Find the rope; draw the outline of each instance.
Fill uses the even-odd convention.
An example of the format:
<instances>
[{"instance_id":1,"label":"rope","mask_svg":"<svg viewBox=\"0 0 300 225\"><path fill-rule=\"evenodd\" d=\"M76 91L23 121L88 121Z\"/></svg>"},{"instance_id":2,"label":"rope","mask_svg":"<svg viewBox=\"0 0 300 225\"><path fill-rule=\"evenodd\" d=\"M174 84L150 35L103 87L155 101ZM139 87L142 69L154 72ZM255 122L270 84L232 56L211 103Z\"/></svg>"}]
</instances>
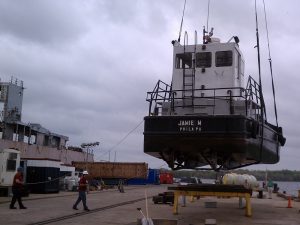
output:
<instances>
[{"instance_id":1,"label":"rope","mask_svg":"<svg viewBox=\"0 0 300 225\"><path fill-rule=\"evenodd\" d=\"M123 142L130 134L134 131L142 124L144 120L142 120L142 122L141 120L137 126L136 126L131 130L116 144L108 150L96 158L99 158L110 152Z\"/></svg>"},{"instance_id":2,"label":"rope","mask_svg":"<svg viewBox=\"0 0 300 225\"><path fill-rule=\"evenodd\" d=\"M38 184L49 183L60 179L65 177L65 175L60 177L59 177L46 181L37 182L31 183L25 183L25 185L34 185Z\"/></svg>"},{"instance_id":3,"label":"rope","mask_svg":"<svg viewBox=\"0 0 300 225\"><path fill-rule=\"evenodd\" d=\"M259 78L259 90L261 105L261 135L260 152L260 162L262 159L263 144L264 138L264 115L266 119L266 113L264 101L262 91L261 71L260 62L260 56L259 39L258 24L257 13L257 9L256 0L255 1L255 14L256 24L256 28L257 50L258 60Z\"/></svg>"},{"instance_id":4,"label":"rope","mask_svg":"<svg viewBox=\"0 0 300 225\"><path fill-rule=\"evenodd\" d=\"M274 105L274 109L276 121L277 128L278 126L278 118L277 114L276 99L274 83L272 67L272 62L270 50L269 42L268 25L267 18L266 14L265 1L263 0L264 10L265 22L267 35L267 39L268 51L269 57L268 61L269 61L270 70L272 85L273 99Z\"/></svg>"}]
</instances>

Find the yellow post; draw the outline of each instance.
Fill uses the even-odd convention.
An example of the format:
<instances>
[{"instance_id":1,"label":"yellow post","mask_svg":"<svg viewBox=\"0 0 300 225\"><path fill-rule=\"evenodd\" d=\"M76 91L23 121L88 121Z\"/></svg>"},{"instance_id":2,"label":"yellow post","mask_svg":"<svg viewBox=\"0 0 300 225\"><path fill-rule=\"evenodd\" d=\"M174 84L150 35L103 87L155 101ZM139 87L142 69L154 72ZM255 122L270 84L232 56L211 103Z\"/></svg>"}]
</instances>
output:
<instances>
[{"instance_id":1,"label":"yellow post","mask_svg":"<svg viewBox=\"0 0 300 225\"><path fill-rule=\"evenodd\" d=\"M174 201L173 210L173 214L177 215L178 213L178 201L179 195L177 191L174 191Z\"/></svg>"},{"instance_id":2,"label":"yellow post","mask_svg":"<svg viewBox=\"0 0 300 225\"><path fill-rule=\"evenodd\" d=\"M246 204L246 215L247 217L251 217L252 216L252 212L250 200L250 195L248 192L245 196Z\"/></svg>"}]
</instances>

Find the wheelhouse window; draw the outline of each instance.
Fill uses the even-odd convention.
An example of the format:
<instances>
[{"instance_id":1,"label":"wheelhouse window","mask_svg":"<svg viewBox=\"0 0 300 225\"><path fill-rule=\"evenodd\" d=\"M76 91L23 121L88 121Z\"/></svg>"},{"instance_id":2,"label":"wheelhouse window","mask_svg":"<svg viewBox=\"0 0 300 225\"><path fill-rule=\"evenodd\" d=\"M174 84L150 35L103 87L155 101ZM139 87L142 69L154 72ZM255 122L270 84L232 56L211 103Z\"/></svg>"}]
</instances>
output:
<instances>
[{"instance_id":1,"label":"wheelhouse window","mask_svg":"<svg viewBox=\"0 0 300 225\"><path fill-rule=\"evenodd\" d=\"M212 53L210 52L202 52L200 53L196 53L196 67L207 68L207 67L211 67L212 55Z\"/></svg>"},{"instance_id":2,"label":"wheelhouse window","mask_svg":"<svg viewBox=\"0 0 300 225\"><path fill-rule=\"evenodd\" d=\"M184 69L182 68L188 69L192 68L192 53L183 53L181 54L176 54L176 68L179 69Z\"/></svg>"},{"instance_id":3,"label":"wheelhouse window","mask_svg":"<svg viewBox=\"0 0 300 225\"><path fill-rule=\"evenodd\" d=\"M232 63L233 55L232 51L220 51L216 52L216 67L221 67L232 66Z\"/></svg>"}]
</instances>

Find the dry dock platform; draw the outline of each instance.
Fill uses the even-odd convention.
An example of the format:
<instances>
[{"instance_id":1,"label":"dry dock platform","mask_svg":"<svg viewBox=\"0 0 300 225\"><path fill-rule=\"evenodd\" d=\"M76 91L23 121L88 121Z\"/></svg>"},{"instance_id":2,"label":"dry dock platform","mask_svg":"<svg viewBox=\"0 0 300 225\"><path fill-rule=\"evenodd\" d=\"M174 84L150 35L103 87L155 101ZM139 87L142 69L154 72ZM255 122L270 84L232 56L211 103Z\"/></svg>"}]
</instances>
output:
<instances>
[{"instance_id":1,"label":"dry dock platform","mask_svg":"<svg viewBox=\"0 0 300 225\"><path fill-rule=\"evenodd\" d=\"M136 208L141 208L144 214L146 214L145 199L145 192L148 197L148 209L149 217L154 219L177 220L177 225L203 225L207 223L222 225L239 225L243 224L252 225L300 225L300 202L291 201L292 208L287 208L288 201L273 194L272 199L258 199L255 192L251 198L252 214L250 218L245 216L245 200L240 208L239 198L202 197L191 202L187 199L185 207L182 207L179 200L179 215L173 215L173 206L166 204L154 204L152 201L152 196L168 191L168 185L146 185L144 186L125 186L125 193L121 193L114 189L90 192L87 196L87 202L91 211L87 212L82 210L82 205L78 205L80 210L76 211L71 208L77 197L77 192L61 192L57 194L48 194L42 195L32 194L28 197L24 197L24 205L29 208L22 210L18 209L10 210L9 205L10 198L0 197L0 225L27 224L35 225L42 224L67 224L80 225L85 224L94 225L135 225L142 215ZM214 207L207 207L209 202L215 202Z\"/></svg>"}]
</instances>

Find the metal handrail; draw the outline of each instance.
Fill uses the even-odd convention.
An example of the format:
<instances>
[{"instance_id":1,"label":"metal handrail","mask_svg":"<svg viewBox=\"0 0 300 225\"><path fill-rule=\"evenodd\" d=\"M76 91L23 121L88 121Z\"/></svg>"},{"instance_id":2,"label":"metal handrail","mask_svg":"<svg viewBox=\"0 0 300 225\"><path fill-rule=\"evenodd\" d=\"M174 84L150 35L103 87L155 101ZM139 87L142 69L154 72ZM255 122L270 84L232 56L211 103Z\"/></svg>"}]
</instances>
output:
<instances>
[{"instance_id":1,"label":"metal handrail","mask_svg":"<svg viewBox=\"0 0 300 225\"><path fill-rule=\"evenodd\" d=\"M149 103L149 115L155 114L155 110L162 108L162 103L166 102L170 102L170 107L173 112L175 108L192 107L196 108L199 107L213 107L213 115L215 111L216 100L232 101L232 99L237 98L241 98L245 100L245 112L248 116L248 110L251 105L249 104L255 104L255 115L259 115L261 109L259 91L259 85L250 75L249 77L246 89L239 87L210 88L200 89L177 89L173 90L171 86L160 80L156 83L154 90L151 92L147 92L147 97L146 99ZM214 104L196 104L194 103L190 105L175 105L175 101L184 99L184 95L182 94L186 91L194 91L193 100L200 99L212 99ZM206 92L213 93L210 95L203 96L199 93L204 93ZM225 90L227 94L219 94L217 93ZM239 94L235 94L234 90L239 90ZM155 108L152 107L155 102Z\"/></svg>"}]
</instances>

